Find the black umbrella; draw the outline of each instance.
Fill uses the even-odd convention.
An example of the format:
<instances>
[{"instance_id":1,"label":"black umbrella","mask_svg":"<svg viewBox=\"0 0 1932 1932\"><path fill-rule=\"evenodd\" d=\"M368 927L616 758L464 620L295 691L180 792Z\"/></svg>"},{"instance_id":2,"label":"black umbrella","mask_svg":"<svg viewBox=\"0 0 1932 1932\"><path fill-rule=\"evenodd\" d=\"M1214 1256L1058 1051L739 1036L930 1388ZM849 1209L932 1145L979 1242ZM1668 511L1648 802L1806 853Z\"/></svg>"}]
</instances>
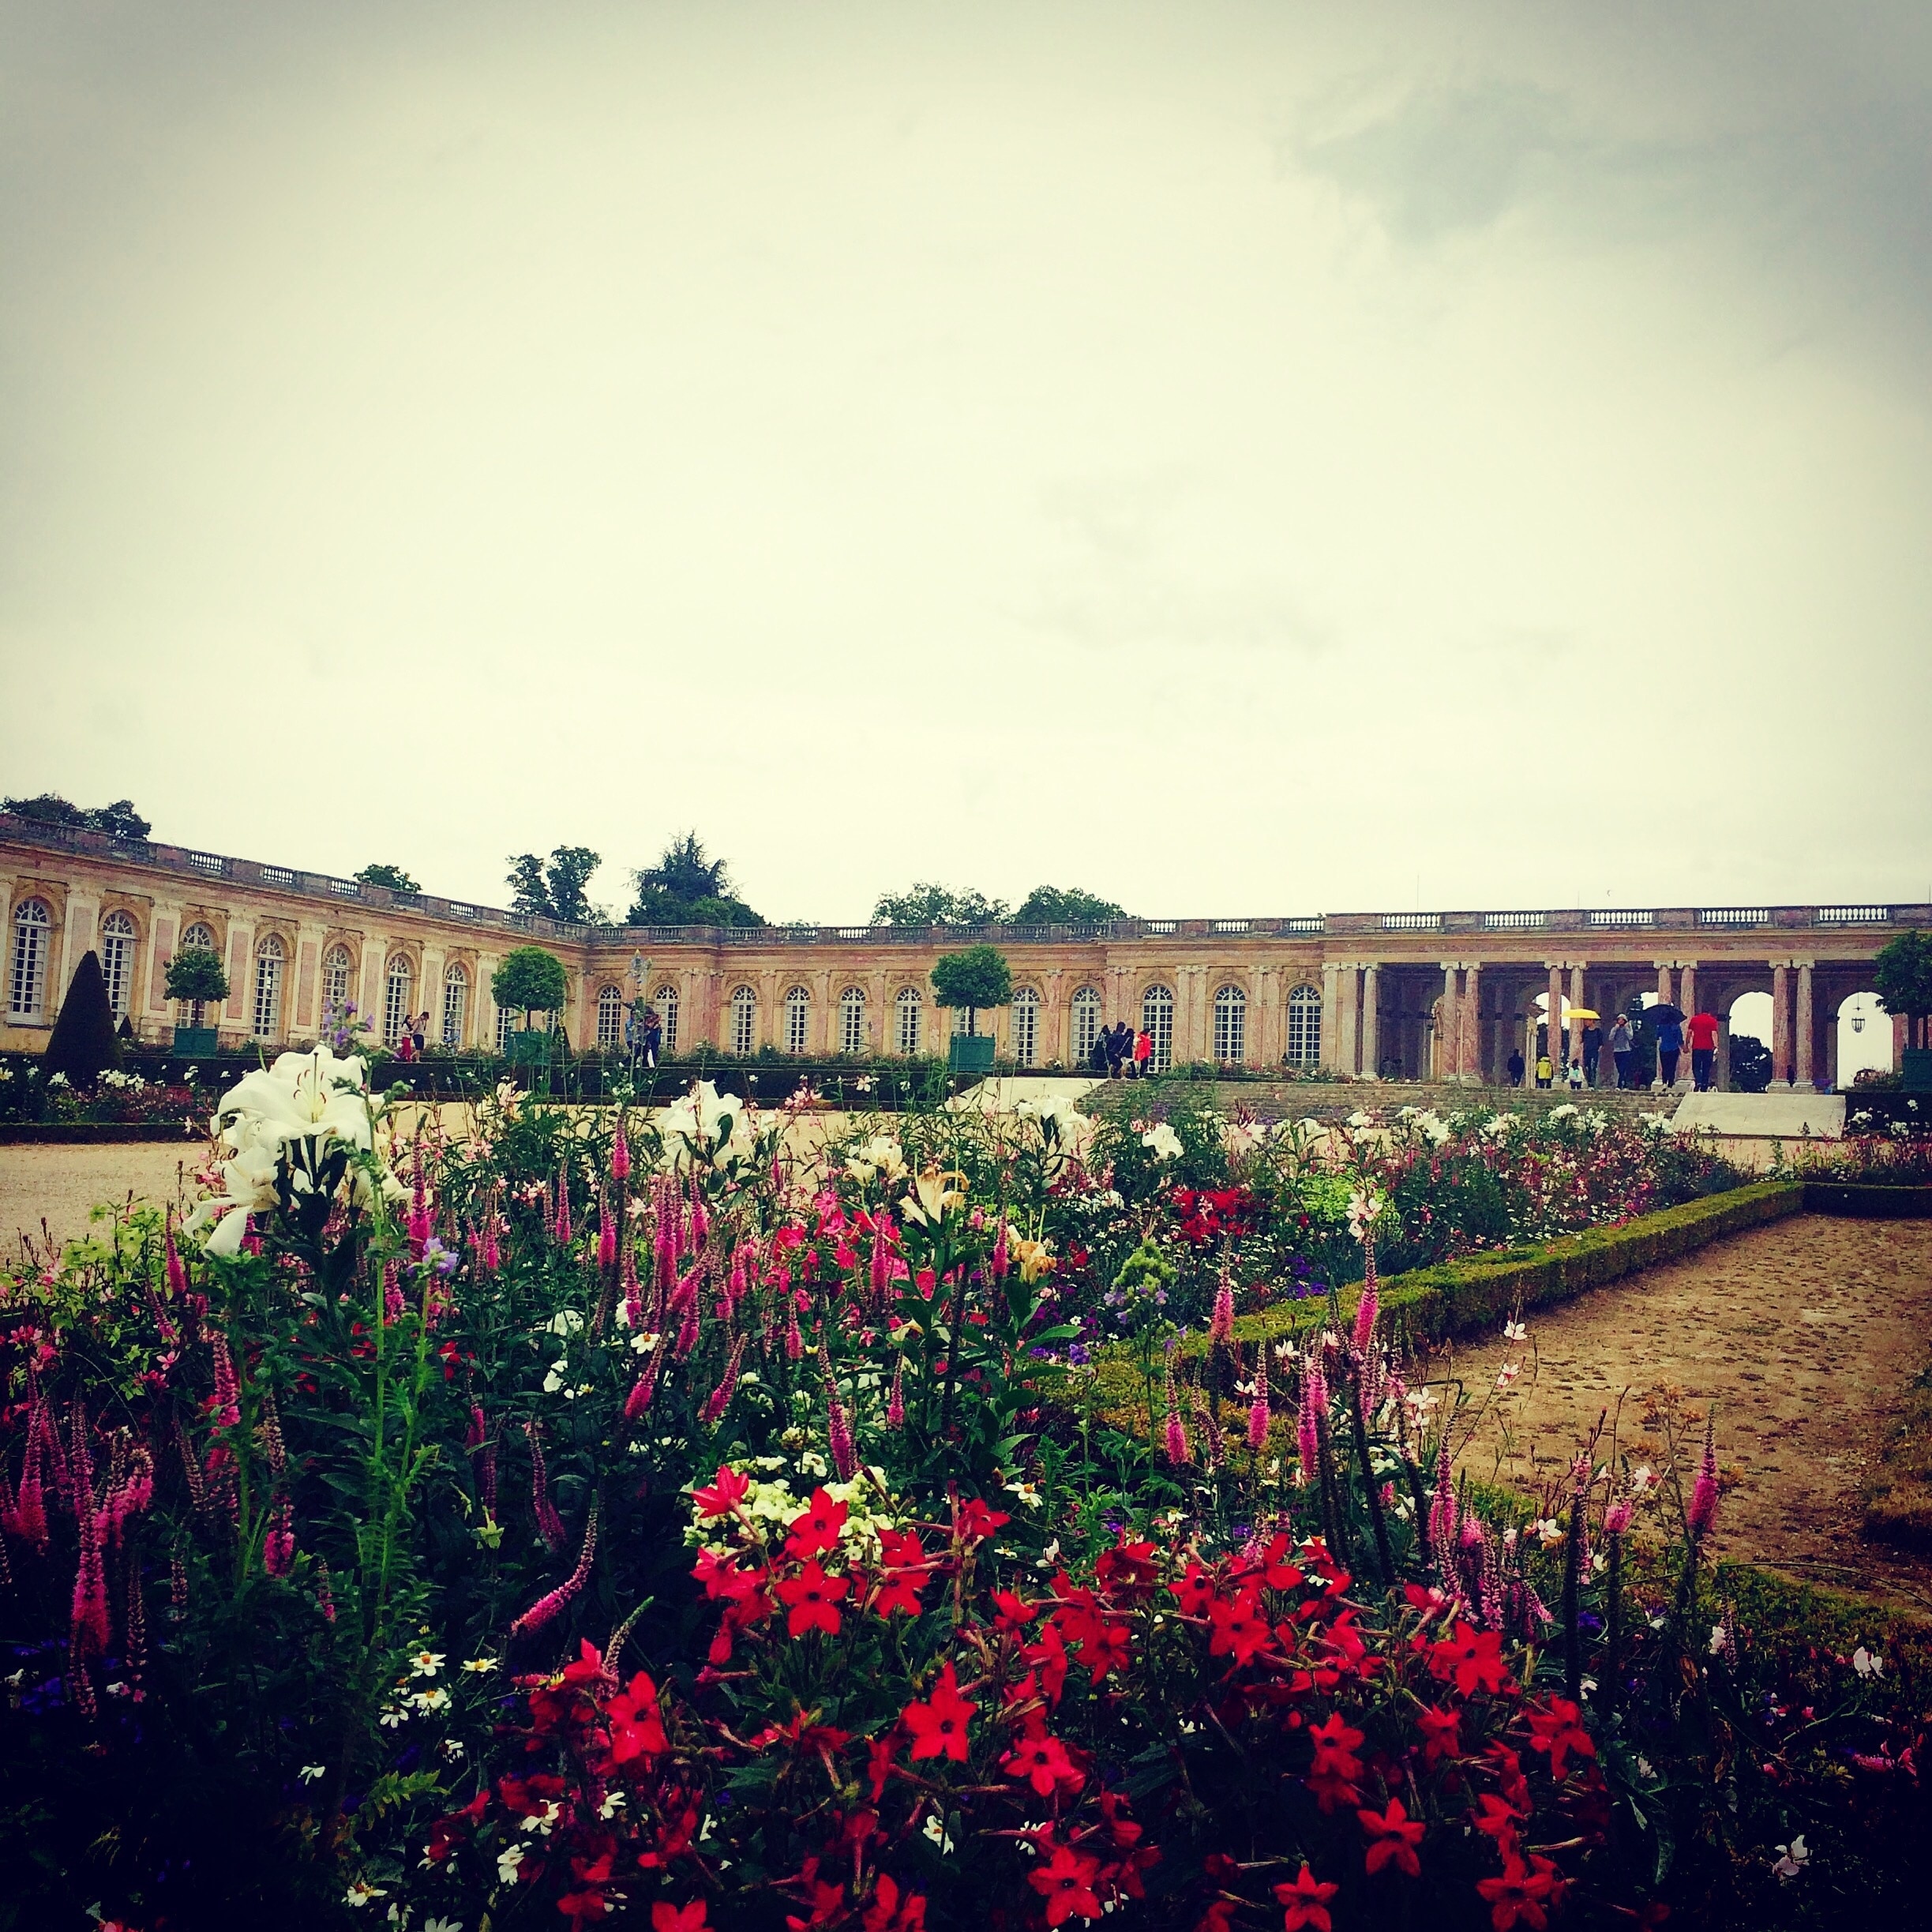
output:
<instances>
[{"instance_id":1,"label":"black umbrella","mask_svg":"<svg viewBox=\"0 0 1932 1932\"><path fill-rule=\"evenodd\" d=\"M1658 1027L1675 1024L1682 1025L1686 1017L1679 1007L1668 1002L1660 1002L1644 1008L1641 1017Z\"/></svg>"}]
</instances>

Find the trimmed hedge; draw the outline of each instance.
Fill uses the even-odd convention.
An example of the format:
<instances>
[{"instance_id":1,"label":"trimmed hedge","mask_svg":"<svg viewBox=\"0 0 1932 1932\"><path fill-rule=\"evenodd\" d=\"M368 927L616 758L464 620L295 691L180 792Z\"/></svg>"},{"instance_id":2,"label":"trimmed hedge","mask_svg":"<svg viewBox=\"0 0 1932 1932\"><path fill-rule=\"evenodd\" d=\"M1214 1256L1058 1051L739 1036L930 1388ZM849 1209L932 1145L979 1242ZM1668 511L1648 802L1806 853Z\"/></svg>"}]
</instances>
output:
<instances>
[{"instance_id":1,"label":"trimmed hedge","mask_svg":"<svg viewBox=\"0 0 1932 1932\"><path fill-rule=\"evenodd\" d=\"M1932 1187L1830 1181L1807 1181L1804 1185L1804 1208L1809 1212L1872 1218L1932 1218Z\"/></svg>"},{"instance_id":2,"label":"trimmed hedge","mask_svg":"<svg viewBox=\"0 0 1932 1932\"><path fill-rule=\"evenodd\" d=\"M1473 1333L1491 1331L1519 1307L1528 1310L1562 1302L1641 1270L1695 1251L1710 1243L1799 1212L1806 1204L1806 1187L1794 1180L1754 1183L1615 1225L1583 1231L1542 1246L1495 1251L1390 1277L1379 1285L1384 1322L1402 1327L1416 1341L1435 1344ZM1097 1409L1118 1426L1139 1432L1147 1426L1139 1362L1126 1345L1116 1343L1096 1357ZM1236 1320L1236 1338L1246 1343L1274 1340L1319 1326L1328 1319L1326 1299L1285 1304ZM1184 1357L1206 1352L1206 1335L1191 1333L1180 1345ZM1360 1295L1353 1288L1341 1297L1345 1315Z\"/></svg>"},{"instance_id":3,"label":"trimmed hedge","mask_svg":"<svg viewBox=\"0 0 1932 1932\"><path fill-rule=\"evenodd\" d=\"M204 1138L204 1129L199 1125L192 1134L178 1122L171 1126L168 1123L39 1122L0 1123L0 1145L66 1144L93 1144L168 1142L182 1144Z\"/></svg>"}]
</instances>

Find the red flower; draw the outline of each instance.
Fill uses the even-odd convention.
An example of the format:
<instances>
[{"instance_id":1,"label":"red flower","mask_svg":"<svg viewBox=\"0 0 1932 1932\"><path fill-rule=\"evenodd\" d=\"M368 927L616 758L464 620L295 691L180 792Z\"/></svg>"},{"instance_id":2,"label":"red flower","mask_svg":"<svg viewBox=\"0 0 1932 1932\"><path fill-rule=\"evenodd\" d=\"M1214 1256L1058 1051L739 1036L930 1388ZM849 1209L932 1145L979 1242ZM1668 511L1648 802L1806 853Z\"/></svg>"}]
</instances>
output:
<instances>
[{"instance_id":1,"label":"red flower","mask_svg":"<svg viewBox=\"0 0 1932 1932\"><path fill-rule=\"evenodd\" d=\"M1508 1669L1501 1656L1501 1638L1495 1631L1473 1632L1464 1626L1430 1647L1430 1670L1439 1681L1453 1682L1457 1691L1466 1698L1479 1689L1494 1694L1510 1680Z\"/></svg>"},{"instance_id":2,"label":"red flower","mask_svg":"<svg viewBox=\"0 0 1932 1932\"><path fill-rule=\"evenodd\" d=\"M1216 1598L1216 1588L1213 1577L1199 1562L1191 1562L1184 1577L1169 1586L1177 1601L1181 1615L1190 1617L1206 1617Z\"/></svg>"},{"instance_id":3,"label":"red flower","mask_svg":"<svg viewBox=\"0 0 1932 1932\"><path fill-rule=\"evenodd\" d=\"M730 1557L709 1548L701 1550L692 1574L703 1585L707 1599L743 1602L757 1592L762 1581L758 1573L741 1570Z\"/></svg>"},{"instance_id":4,"label":"red flower","mask_svg":"<svg viewBox=\"0 0 1932 1932\"><path fill-rule=\"evenodd\" d=\"M1460 1752L1459 1725L1460 1713L1424 1705L1417 1712L1417 1721L1424 1735L1424 1766L1432 1766L1443 1758L1457 1757Z\"/></svg>"},{"instance_id":5,"label":"red flower","mask_svg":"<svg viewBox=\"0 0 1932 1932\"><path fill-rule=\"evenodd\" d=\"M1426 1828L1421 1821L1410 1821L1400 1799L1391 1799L1384 1814L1366 1809L1357 1810L1358 1819L1371 1840L1366 1855L1367 1870L1372 1876L1391 1862L1410 1878L1420 1876L1420 1862L1414 1848L1422 1842Z\"/></svg>"},{"instance_id":6,"label":"red flower","mask_svg":"<svg viewBox=\"0 0 1932 1932\"><path fill-rule=\"evenodd\" d=\"M1246 1665L1268 1641L1271 1629L1260 1610L1258 1595L1245 1590L1231 1602L1219 1599L1211 1604L1209 1613L1212 1631L1210 1655L1233 1655L1236 1666Z\"/></svg>"},{"instance_id":7,"label":"red flower","mask_svg":"<svg viewBox=\"0 0 1932 1932\"><path fill-rule=\"evenodd\" d=\"M1503 1798L1486 1792L1478 1799L1478 1813L1471 1815L1471 1821L1476 1831L1495 1840L1500 1851L1506 1856L1515 1851L1522 1815Z\"/></svg>"},{"instance_id":8,"label":"red flower","mask_svg":"<svg viewBox=\"0 0 1932 1932\"><path fill-rule=\"evenodd\" d=\"M927 1702L910 1704L902 1711L901 1721L914 1738L911 1754L914 1761L941 1756L955 1761L965 1762L968 1754L968 1724L978 1706L959 1694L954 1665L949 1661L943 1668Z\"/></svg>"},{"instance_id":9,"label":"red flower","mask_svg":"<svg viewBox=\"0 0 1932 1932\"><path fill-rule=\"evenodd\" d=\"M751 1486L748 1478L722 1463L710 1487L693 1490L693 1499L700 1516L707 1518L730 1514L748 1492Z\"/></svg>"},{"instance_id":10,"label":"red flower","mask_svg":"<svg viewBox=\"0 0 1932 1932\"><path fill-rule=\"evenodd\" d=\"M791 1557L801 1560L834 1547L837 1543L848 1514L846 1504L833 1500L822 1487L816 1491L805 1510L790 1522L785 1551Z\"/></svg>"},{"instance_id":11,"label":"red flower","mask_svg":"<svg viewBox=\"0 0 1932 1932\"><path fill-rule=\"evenodd\" d=\"M877 1881L873 1898L863 1919L863 1932L921 1932L924 1926L927 1901L924 1894L902 1893L891 1876L881 1874Z\"/></svg>"},{"instance_id":12,"label":"red flower","mask_svg":"<svg viewBox=\"0 0 1932 1932\"><path fill-rule=\"evenodd\" d=\"M1050 1927L1058 1927L1075 1914L1084 1919L1097 1919L1101 1915L1101 1907L1092 1886L1100 1869L1097 1861L1079 1854L1068 1846L1054 1847L1049 1862L1029 1873L1028 1881L1045 1899L1046 1922Z\"/></svg>"},{"instance_id":13,"label":"red flower","mask_svg":"<svg viewBox=\"0 0 1932 1932\"><path fill-rule=\"evenodd\" d=\"M996 1628L1003 1634L1016 1634L1037 1615L1039 1605L1025 1604L1013 1592L1002 1590L994 1592L993 1601L996 1610Z\"/></svg>"},{"instance_id":14,"label":"red flower","mask_svg":"<svg viewBox=\"0 0 1932 1932\"><path fill-rule=\"evenodd\" d=\"M1051 1796L1056 1788L1077 1791L1086 1781L1060 1740L1049 1735L1041 1724L1018 1742L1001 1765L1011 1778L1027 1784L1041 1797Z\"/></svg>"},{"instance_id":15,"label":"red flower","mask_svg":"<svg viewBox=\"0 0 1932 1932\"><path fill-rule=\"evenodd\" d=\"M959 1508L956 1519L956 1535L961 1541L968 1542L985 1540L1011 1520L1008 1514L990 1509L982 1499L974 1498Z\"/></svg>"},{"instance_id":16,"label":"red flower","mask_svg":"<svg viewBox=\"0 0 1932 1932\"><path fill-rule=\"evenodd\" d=\"M916 1617L921 1607L919 1583L903 1570L887 1570L881 1577L870 1606L876 1615L884 1618L901 1611Z\"/></svg>"},{"instance_id":17,"label":"red flower","mask_svg":"<svg viewBox=\"0 0 1932 1932\"><path fill-rule=\"evenodd\" d=\"M605 1707L610 1724L611 1759L620 1765L639 1757L663 1754L670 1747L661 1717L656 1688L649 1675L641 1672L634 1676L627 1690L610 1699Z\"/></svg>"},{"instance_id":18,"label":"red flower","mask_svg":"<svg viewBox=\"0 0 1932 1932\"><path fill-rule=\"evenodd\" d=\"M706 1903L700 1899L680 1908L664 1900L651 1905L651 1932L710 1932Z\"/></svg>"},{"instance_id":19,"label":"red flower","mask_svg":"<svg viewBox=\"0 0 1932 1932\"><path fill-rule=\"evenodd\" d=\"M1326 1904L1339 1891L1338 1885L1316 1881L1308 1864L1304 1862L1296 1879L1292 1883L1277 1884L1273 1889L1276 1900L1285 1906L1284 1932L1332 1932L1332 1919Z\"/></svg>"},{"instance_id":20,"label":"red flower","mask_svg":"<svg viewBox=\"0 0 1932 1932\"><path fill-rule=\"evenodd\" d=\"M1573 1751L1581 1758L1593 1759L1596 1754L1594 1742L1581 1724L1578 1705L1564 1698L1551 1698L1543 1709L1532 1709L1529 1713L1531 1749L1548 1754L1552 1779L1562 1779L1567 1753Z\"/></svg>"},{"instance_id":21,"label":"red flower","mask_svg":"<svg viewBox=\"0 0 1932 1932\"><path fill-rule=\"evenodd\" d=\"M602 1893L587 1889L579 1892L564 1893L557 1901L557 1909L565 1916L582 1922L595 1921L609 1915L613 1908Z\"/></svg>"},{"instance_id":22,"label":"red flower","mask_svg":"<svg viewBox=\"0 0 1932 1932\"><path fill-rule=\"evenodd\" d=\"M1532 1932L1544 1932L1548 1923L1548 1909L1559 1903L1564 1884L1552 1860L1533 1854L1527 1866L1519 1856L1508 1856L1502 1877L1478 1881L1477 1891L1490 1905L1494 1932L1510 1932L1519 1924L1532 1927Z\"/></svg>"},{"instance_id":23,"label":"red flower","mask_svg":"<svg viewBox=\"0 0 1932 1932\"><path fill-rule=\"evenodd\" d=\"M1336 1712L1322 1724L1310 1727L1309 1735L1315 1751L1311 1771L1315 1776L1334 1776L1352 1780L1360 1775L1362 1765L1355 1751L1364 1742L1364 1734L1349 1725L1340 1712Z\"/></svg>"},{"instance_id":24,"label":"red flower","mask_svg":"<svg viewBox=\"0 0 1932 1932\"><path fill-rule=\"evenodd\" d=\"M810 1630L820 1630L828 1635L837 1635L842 1621L836 1604L845 1597L850 1587L848 1577L828 1576L816 1559L805 1564L798 1577L778 1583L778 1595L788 1610L787 1633L795 1639Z\"/></svg>"},{"instance_id":25,"label":"red flower","mask_svg":"<svg viewBox=\"0 0 1932 1932\"><path fill-rule=\"evenodd\" d=\"M1102 1552L1095 1563L1096 1581L1111 1600L1135 1601L1150 1594L1157 1581L1153 1544L1150 1542L1127 1542L1124 1531L1116 1547Z\"/></svg>"}]
</instances>

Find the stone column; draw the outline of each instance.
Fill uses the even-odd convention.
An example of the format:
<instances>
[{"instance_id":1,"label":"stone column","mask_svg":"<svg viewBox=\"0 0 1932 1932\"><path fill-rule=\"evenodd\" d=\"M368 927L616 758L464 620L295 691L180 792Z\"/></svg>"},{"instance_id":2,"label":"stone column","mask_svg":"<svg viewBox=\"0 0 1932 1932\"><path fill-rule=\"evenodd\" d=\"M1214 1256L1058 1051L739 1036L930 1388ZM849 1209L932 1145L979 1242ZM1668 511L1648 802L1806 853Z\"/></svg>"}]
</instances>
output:
<instances>
[{"instance_id":1,"label":"stone column","mask_svg":"<svg viewBox=\"0 0 1932 1932\"><path fill-rule=\"evenodd\" d=\"M782 1038L777 974L773 970L765 970L758 974L757 986L760 1004L756 1044L772 1045L775 1049L783 1052L785 1043Z\"/></svg>"},{"instance_id":2,"label":"stone column","mask_svg":"<svg viewBox=\"0 0 1932 1932\"><path fill-rule=\"evenodd\" d=\"M1773 962L1773 1086L1787 1090L1791 1086L1792 1064L1791 1030L1789 970L1787 962Z\"/></svg>"},{"instance_id":3,"label":"stone column","mask_svg":"<svg viewBox=\"0 0 1932 1932\"><path fill-rule=\"evenodd\" d=\"M1371 1079L1379 1079L1380 1040L1379 966L1372 962L1364 966L1362 977L1361 1060L1364 1076Z\"/></svg>"},{"instance_id":4,"label":"stone column","mask_svg":"<svg viewBox=\"0 0 1932 1932\"><path fill-rule=\"evenodd\" d=\"M812 1007L808 1019L807 1052L829 1056L836 1047L836 1018L833 1011L832 975L829 969L819 971L815 977ZM935 1009L949 1026L951 1014ZM815 1040L812 1037L815 1032L820 1037ZM942 1041L941 1051L946 1050Z\"/></svg>"},{"instance_id":5,"label":"stone column","mask_svg":"<svg viewBox=\"0 0 1932 1932\"><path fill-rule=\"evenodd\" d=\"M1345 962L1339 967L1336 1044L1337 1071L1345 1078L1352 1078L1357 1071L1359 1045L1359 968L1352 962Z\"/></svg>"},{"instance_id":6,"label":"stone column","mask_svg":"<svg viewBox=\"0 0 1932 1932\"><path fill-rule=\"evenodd\" d=\"M1570 967L1569 997L1573 1013L1568 1027L1568 1056L1573 1064L1580 1060L1582 1049L1581 1040L1584 1022L1574 1017L1574 1011L1585 1004L1585 967L1583 963L1573 962Z\"/></svg>"},{"instance_id":7,"label":"stone column","mask_svg":"<svg viewBox=\"0 0 1932 1932\"><path fill-rule=\"evenodd\" d=\"M1566 1048L1562 1022L1562 970L1561 962L1547 962L1547 1050L1551 1063L1553 1082L1561 1071L1562 1057ZM1530 1071L1532 1082L1534 1075L1534 1060L1532 1056Z\"/></svg>"},{"instance_id":8,"label":"stone column","mask_svg":"<svg viewBox=\"0 0 1932 1932\"><path fill-rule=\"evenodd\" d=\"M1454 1078L1462 1083L1480 1083L1482 1079L1481 1051L1482 1023L1480 965L1472 962L1465 967L1463 992L1457 1005L1457 1053Z\"/></svg>"},{"instance_id":9,"label":"stone column","mask_svg":"<svg viewBox=\"0 0 1932 1932\"><path fill-rule=\"evenodd\" d=\"M1720 1022L1713 1073L1713 1084L1715 1090L1730 1090L1730 1056L1731 1034L1728 1017L1725 1015Z\"/></svg>"},{"instance_id":10,"label":"stone column","mask_svg":"<svg viewBox=\"0 0 1932 1932\"><path fill-rule=\"evenodd\" d=\"M1697 1009L1696 962L1680 963L1678 976L1678 1004L1685 1014L1686 1021ZM1690 1051L1686 1033L1684 1046L1680 1054L1678 1086L1687 1089L1694 1088Z\"/></svg>"},{"instance_id":11,"label":"stone column","mask_svg":"<svg viewBox=\"0 0 1932 1932\"><path fill-rule=\"evenodd\" d=\"M1337 1010L1340 969L1337 962L1326 962L1322 969L1322 1003L1321 1010L1319 1062L1322 1070L1331 1074L1341 1072L1337 1045L1340 1030Z\"/></svg>"},{"instance_id":12,"label":"stone column","mask_svg":"<svg viewBox=\"0 0 1932 1932\"><path fill-rule=\"evenodd\" d=\"M1814 1028L1813 966L1810 961L1799 961L1797 965L1795 1044L1794 1084L1810 1091L1815 1088Z\"/></svg>"},{"instance_id":13,"label":"stone column","mask_svg":"<svg viewBox=\"0 0 1932 1932\"><path fill-rule=\"evenodd\" d=\"M228 976L231 990L224 1015L230 1023L248 1029L252 1019L253 935L253 925L237 919L231 921L229 933Z\"/></svg>"},{"instance_id":14,"label":"stone column","mask_svg":"<svg viewBox=\"0 0 1932 1932\"><path fill-rule=\"evenodd\" d=\"M1664 1003L1671 1001L1671 966L1669 962L1657 962L1656 965L1657 976L1656 990L1659 1001ZM1655 1069L1651 1085L1653 1091L1662 1089L1660 1058Z\"/></svg>"},{"instance_id":15,"label":"stone column","mask_svg":"<svg viewBox=\"0 0 1932 1932\"><path fill-rule=\"evenodd\" d=\"M1430 1067L1421 1071L1422 1078L1444 1082L1454 1079L1460 1055L1460 1004L1458 998L1459 967L1456 962L1445 962L1442 963L1444 978Z\"/></svg>"}]
</instances>

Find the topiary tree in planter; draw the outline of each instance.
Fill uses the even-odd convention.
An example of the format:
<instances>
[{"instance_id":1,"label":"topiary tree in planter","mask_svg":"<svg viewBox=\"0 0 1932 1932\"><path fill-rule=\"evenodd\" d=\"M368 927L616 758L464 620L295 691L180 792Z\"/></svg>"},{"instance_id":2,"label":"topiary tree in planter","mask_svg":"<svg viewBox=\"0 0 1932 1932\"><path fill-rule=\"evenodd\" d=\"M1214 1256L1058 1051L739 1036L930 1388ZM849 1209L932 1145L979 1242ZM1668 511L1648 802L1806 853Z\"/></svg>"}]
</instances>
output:
<instances>
[{"instance_id":1,"label":"topiary tree in planter","mask_svg":"<svg viewBox=\"0 0 1932 1932\"><path fill-rule=\"evenodd\" d=\"M1915 930L1900 934L1880 951L1874 965L1874 983L1881 1005L1889 1014L1906 1015L1908 1022L1903 1072L1905 1087L1917 1090L1932 1089L1932 1042L1928 1042L1928 1019L1932 1019L1932 934Z\"/></svg>"},{"instance_id":2,"label":"topiary tree in planter","mask_svg":"<svg viewBox=\"0 0 1932 1932\"><path fill-rule=\"evenodd\" d=\"M51 1034L43 1063L48 1078L61 1073L76 1087L92 1086L103 1070L118 1063L118 1051L114 1017L98 955L89 949L77 966Z\"/></svg>"},{"instance_id":3,"label":"topiary tree in planter","mask_svg":"<svg viewBox=\"0 0 1932 1932\"><path fill-rule=\"evenodd\" d=\"M217 1007L229 996L229 984L219 955L210 947L186 947L175 951L167 962L163 989L167 997L189 1006L191 1029L202 1030L204 1007L212 1003ZM177 1050L182 1050L178 1040Z\"/></svg>"},{"instance_id":4,"label":"topiary tree in planter","mask_svg":"<svg viewBox=\"0 0 1932 1932\"><path fill-rule=\"evenodd\" d=\"M541 1011L553 1015L564 1008L567 995L567 979L561 962L541 947L531 946L517 948L507 955L491 978L492 992L498 1008L524 1011L526 1031L534 1011Z\"/></svg>"},{"instance_id":5,"label":"topiary tree in planter","mask_svg":"<svg viewBox=\"0 0 1932 1932\"><path fill-rule=\"evenodd\" d=\"M981 944L938 958L931 974L937 1004L944 1008L966 1007L969 1015L968 1037L976 1037L977 1011L1011 1004L1013 984L1010 968L1004 955L994 946Z\"/></svg>"}]
</instances>

